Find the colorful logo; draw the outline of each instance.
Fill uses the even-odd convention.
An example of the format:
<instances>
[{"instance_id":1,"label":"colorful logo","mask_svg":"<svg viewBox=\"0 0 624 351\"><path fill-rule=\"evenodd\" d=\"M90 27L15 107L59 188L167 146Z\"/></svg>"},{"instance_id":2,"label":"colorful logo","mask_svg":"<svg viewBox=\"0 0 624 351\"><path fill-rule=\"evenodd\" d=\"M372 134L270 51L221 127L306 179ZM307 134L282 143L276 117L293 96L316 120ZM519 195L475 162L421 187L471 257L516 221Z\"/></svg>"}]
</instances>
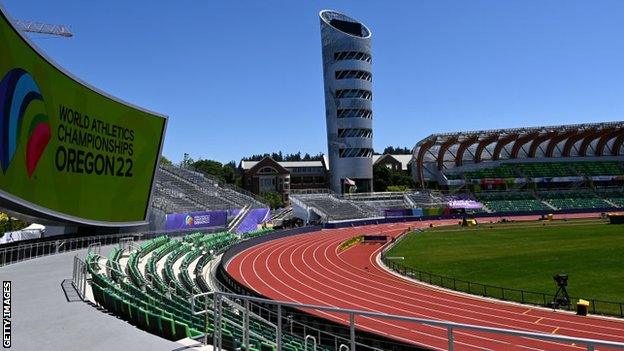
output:
<instances>
[{"instance_id":1,"label":"colorful logo","mask_svg":"<svg viewBox=\"0 0 624 351\"><path fill-rule=\"evenodd\" d=\"M9 71L0 82L0 165L5 175L15 155L16 150L20 143L20 138L22 134L22 125L24 117L27 113L32 116L28 131L28 138L26 146L26 170L30 179L51 137L51 128L48 116L44 113L33 112L29 107L36 102L43 103L43 98L36 83L30 74L21 68L17 68Z\"/></svg>"},{"instance_id":2,"label":"colorful logo","mask_svg":"<svg viewBox=\"0 0 624 351\"><path fill-rule=\"evenodd\" d=\"M186 226L193 226L194 222L194 220L192 216L188 215L185 218L185 222Z\"/></svg>"}]
</instances>

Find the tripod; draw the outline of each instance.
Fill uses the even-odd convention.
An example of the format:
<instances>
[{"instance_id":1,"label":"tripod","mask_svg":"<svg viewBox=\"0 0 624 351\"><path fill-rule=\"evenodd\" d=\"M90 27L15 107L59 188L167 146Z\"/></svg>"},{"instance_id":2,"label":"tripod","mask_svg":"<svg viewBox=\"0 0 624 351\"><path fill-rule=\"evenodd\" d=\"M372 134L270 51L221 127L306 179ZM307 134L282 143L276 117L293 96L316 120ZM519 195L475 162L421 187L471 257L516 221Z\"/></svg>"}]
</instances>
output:
<instances>
[{"instance_id":1,"label":"tripod","mask_svg":"<svg viewBox=\"0 0 624 351\"><path fill-rule=\"evenodd\" d=\"M559 285L559 287L554 297L552 304L553 309L555 309L559 307L560 306L569 306L570 304L570 298L566 289L565 285Z\"/></svg>"}]
</instances>

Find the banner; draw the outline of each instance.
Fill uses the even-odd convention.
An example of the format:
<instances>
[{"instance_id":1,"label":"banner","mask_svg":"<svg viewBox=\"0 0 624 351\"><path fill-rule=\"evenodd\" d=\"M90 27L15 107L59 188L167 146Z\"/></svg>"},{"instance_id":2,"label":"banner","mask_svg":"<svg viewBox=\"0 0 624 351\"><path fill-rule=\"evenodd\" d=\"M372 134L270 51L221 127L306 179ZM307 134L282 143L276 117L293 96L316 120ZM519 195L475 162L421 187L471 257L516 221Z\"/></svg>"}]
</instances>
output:
<instances>
[{"instance_id":1,"label":"banner","mask_svg":"<svg viewBox=\"0 0 624 351\"><path fill-rule=\"evenodd\" d=\"M44 214L61 221L67 220L87 224L116 226L146 223L150 195L166 123L166 117L121 102L81 82L54 64L17 31L2 12L0 23L0 196L18 208L25 207L36 215Z\"/></svg>"},{"instance_id":2,"label":"banner","mask_svg":"<svg viewBox=\"0 0 624 351\"><path fill-rule=\"evenodd\" d=\"M239 234L257 230L259 226L269 220L270 214L270 208L259 208L257 209L250 209L241 223L237 226L236 231Z\"/></svg>"},{"instance_id":3,"label":"banner","mask_svg":"<svg viewBox=\"0 0 624 351\"><path fill-rule=\"evenodd\" d=\"M168 230L189 229L194 228L217 227L225 227L227 223L227 210L221 211L211 211L195 212L172 214L167 214L166 217L165 229Z\"/></svg>"},{"instance_id":4,"label":"banner","mask_svg":"<svg viewBox=\"0 0 624 351\"><path fill-rule=\"evenodd\" d=\"M448 201L448 207L452 209L480 209L484 206L479 202L474 200L466 199L454 199Z\"/></svg>"}]
</instances>

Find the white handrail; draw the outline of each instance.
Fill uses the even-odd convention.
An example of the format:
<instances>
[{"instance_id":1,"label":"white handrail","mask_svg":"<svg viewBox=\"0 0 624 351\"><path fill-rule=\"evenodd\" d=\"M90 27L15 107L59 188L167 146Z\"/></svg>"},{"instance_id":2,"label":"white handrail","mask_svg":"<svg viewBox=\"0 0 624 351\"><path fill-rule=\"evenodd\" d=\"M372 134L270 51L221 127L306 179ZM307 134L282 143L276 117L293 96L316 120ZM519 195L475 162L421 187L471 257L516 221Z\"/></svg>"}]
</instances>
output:
<instances>
[{"instance_id":1,"label":"white handrail","mask_svg":"<svg viewBox=\"0 0 624 351\"><path fill-rule=\"evenodd\" d=\"M375 312L351 309L347 309L317 305L297 303L288 301L281 301L236 294L221 292L213 292L215 304L214 312L216 317L219 313L216 307L219 301L224 298L233 299L237 298L243 301L252 301L269 305L274 305L278 307L278 313L284 307L288 307L300 309L308 309L328 312L341 313L349 315L351 334L351 346L355 345L355 335L353 331L355 326L355 316L361 316L409 322L425 325L442 327L447 329L448 341L448 350L454 350L454 342L453 331L458 329L484 332L489 333L515 336L540 340L553 341L563 343L568 343L582 344L586 345L588 351L593 351L596 346L602 346L619 349L624 349L624 343L604 340L549 334L483 326L469 324L419 318ZM276 340L278 347L278 351L281 351L280 340Z\"/></svg>"}]
</instances>

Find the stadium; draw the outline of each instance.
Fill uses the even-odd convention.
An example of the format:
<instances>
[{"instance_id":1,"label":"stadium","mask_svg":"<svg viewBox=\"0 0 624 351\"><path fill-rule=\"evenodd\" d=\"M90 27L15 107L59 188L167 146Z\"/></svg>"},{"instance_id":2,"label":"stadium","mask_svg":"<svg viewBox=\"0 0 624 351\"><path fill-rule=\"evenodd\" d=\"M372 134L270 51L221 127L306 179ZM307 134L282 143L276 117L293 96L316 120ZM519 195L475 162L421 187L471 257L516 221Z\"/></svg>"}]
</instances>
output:
<instances>
[{"instance_id":1,"label":"stadium","mask_svg":"<svg viewBox=\"0 0 624 351\"><path fill-rule=\"evenodd\" d=\"M241 160L247 190L194 168L162 162L163 141L173 118L129 104L78 79L44 54L1 6L0 103L2 137L0 151L0 205L2 212L33 225L5 233L0 240L0 273L3 283L3 348L23 350L226 350L285 351L332 350L624 350L624 276L620 252L624 249L624 121L437 133L415 142L410 155L373 153L372 30L358 20L337 11L323 10L319 14L328 154L311 161ZM375 166L409 174L415 186L403 191L375 191ZM279 190L287 205L277 210L261 195L268 189ZM298 176L297 189L289 180Z\"/></svg>"}]
</instances>

